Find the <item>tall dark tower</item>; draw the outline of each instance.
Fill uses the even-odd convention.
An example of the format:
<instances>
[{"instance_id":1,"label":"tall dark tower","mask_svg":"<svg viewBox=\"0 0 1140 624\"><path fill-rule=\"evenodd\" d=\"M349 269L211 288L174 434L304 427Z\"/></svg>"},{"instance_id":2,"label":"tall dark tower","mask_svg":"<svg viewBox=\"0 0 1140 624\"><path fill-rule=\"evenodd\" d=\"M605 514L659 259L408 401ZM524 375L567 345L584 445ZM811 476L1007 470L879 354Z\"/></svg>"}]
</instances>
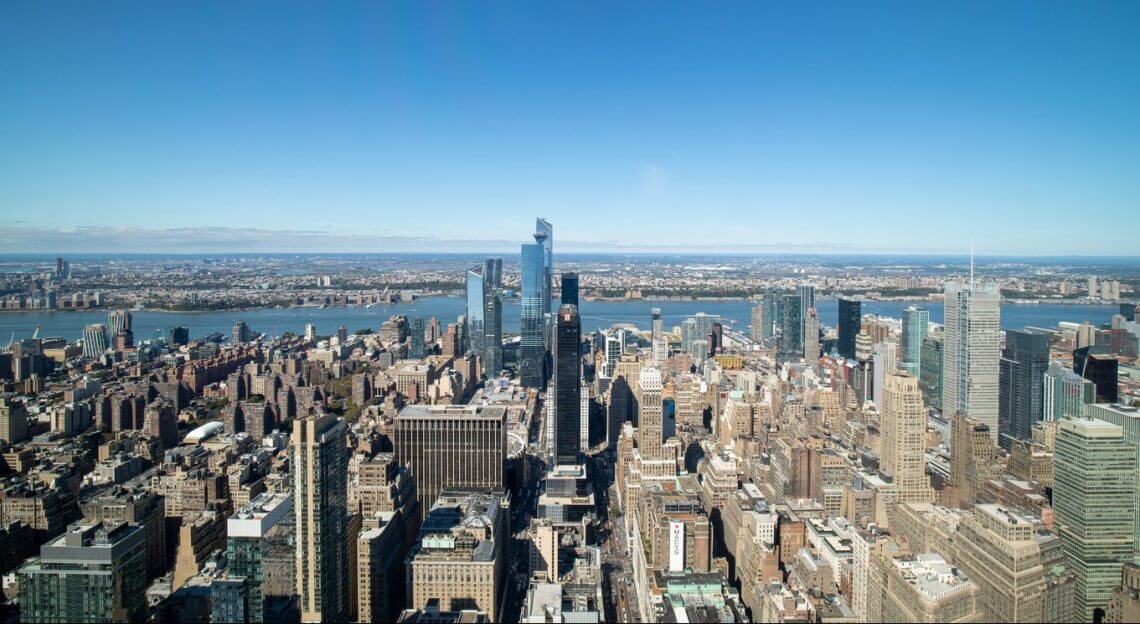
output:
<instances>
[{"instance_id":1,"label":"tall dark tower","mask_svg":"<svg viewBox=\"0 0 1140 624\"><path fill-rule=\"evenodd\" d=\"M838 301L838 333L837 350L840 355L852 360L856 359L856 351L855 347L856 337L861 329L861 301L841 298Z\"/></svg>"},{"instance_id":2,"label":"tall dark tower","mask_svg":"<svg viewBox=\"0 0 1140 624\"><path fill-rule=\"evenodd\" d=\"M554 425L555 463L559 465L566 464L577 464L579 451L581 396L581 329L577 305L562 305L558 311L555 326L555 338L553 347L554 371L552 382L554 393L554 409L550 412L555 420Z\"/></svg>"},{"instance_id":3,"label":"tall dark tower","mask_svg":"<svg viewBox=\"0 0 1140 624\"><path fill-rule=\"evenodd\" d=\"M579 278L577 273L574 272L562 273L561 284L561 297L560 301L562 305L571 305L578 306L579 302Z\"/></svg>"}]
</instances>

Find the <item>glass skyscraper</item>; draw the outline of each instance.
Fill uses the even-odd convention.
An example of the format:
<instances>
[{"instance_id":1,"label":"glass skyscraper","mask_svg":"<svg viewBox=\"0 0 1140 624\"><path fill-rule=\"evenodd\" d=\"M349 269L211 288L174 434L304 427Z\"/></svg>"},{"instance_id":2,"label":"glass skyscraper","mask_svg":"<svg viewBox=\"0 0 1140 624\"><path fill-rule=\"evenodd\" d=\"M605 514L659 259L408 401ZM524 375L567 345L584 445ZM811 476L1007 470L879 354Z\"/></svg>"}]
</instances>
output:
<instances>
[{"instance_id":1,"label":"glass skyscraper","mask_svg":"<svg viewBox=\"0 0 1140 624\"><path fill-rule=\"evenodd\" d=\"M468 327L467 332L471 351L481 356L484 372L484 379L495 378L502 369L502 330L501 259L489 258L481 265L469 269L466 276L467 318Z\"/></svg>"},{"instance_id":2,"label":"glass skyscraper","mask_svg":"<svg viewBox=\"0 0 1140 624\"><path fill-rule=\"evenodd\" d=\"M415 358L422 358L426 356L425 339L425 332L424 321L422 317L417 316L411 320L410 339L410 357Z\"/></svg>"},{"instance_id":3,"label":"glass skyscraper","mask_svg":"<svg viewBox=\"0 0 1140 624\"><path fill-rule=\"evenodd\" d=\"M524 387L537 388L543 387L545 382L545 332L546 322L543 310L543 290L545 282L544 251L542 244L538 243L521 244L521 268L520 291L521 297L519 367L520 382Z\"/></svg>"},{"instance_id":4,"label":"glass skyscraper","mask_svg":"<svg viewBox=\"0 0 1140 624\"><path fill-rule=\"evenodd\" d=\"M536 242L542 249L542 264L543 268L542 287L542 313L548 317L552 312L553 264L553 225L543 218L537 218L534 237Z\"/></svg>"},{"instance_id":5,"label":"glass skyscraper","mask_svg":"<svg viewBox=\"0 0 1140 624\"><path fill-rule=\"evenodd\" d=\"M555 419L555 465L577 464L578 460L581 420L581 329L577 306L563 305L559 310L555 323L554 360L554 408L552 412Z\"/></svg>"},{"instance_id":6,"label":"glass skyscraper","mask_svg":"<svg viewBox=\"0 0 1140 624\"><path fill-rule=\"evenodd\" d=\"M800 294L790 294L782 296L779 300L778 305L780 320L780 332L777 353L780 362L802 359L803 355L803 311L801 307L803 300Z\"/></svg>"},{"instance_id":7,"label":"glass skyscraper","mask_svg":"<svg viewBox=\"0 0 1140 624\"><path fill-rule=\"evenodd\" d=\"M861 329L861 304L860 300L840 298L838 302L838 340L837 349L840 355L849 359L856 359L855 348L856 337Z\"/></svg>"},{"instance_id":8,"label":"glass skyscraper","mask_svg":"<svg viewBox=\"0 0 1140 624\"><path fill-rule=\"evenodd\" d=\"M994 443L998 443L1000 334L1000 292L995 283L976 283L971 282L953 281L946 283L944 302L943 387L943 412L950 416L960 412L988 426Z\"/></svg>"},{"instance_id":9,"label":"glass skyscraper","mask_svg":"<svg viewBox=\"0 0 1140 624\"><path fill-rule=\"evenodd\" d=\"M1041 418L1043 411L1043 385L1049 362L1049 347L1047 334L1032 330L1010 330L1005 333L1005 347L1002 352L999 374L999 442L1003 448L1010 448L1010 439L1025 440L1031 438L1032 425Z\"/></svg>"},{"instance_id":10,"label":"glass skyscraper","mask_svg":"<svg viewBox=\"0 0 1140 624\"><path fill-rule=\"evenodd\" d=\"M921 378L921 366L923 341L927 337L929 328L929 312L925 307L909 306L903 311L902 328L902 349L903 361L899 366L915 376Z\"/></svg>"},{"instance_id":11,"label":"glass skyscraper","mask_svg":"<svg viewBox=\"0 0 1140 624\"><path fill-rule=\"evenodd\" d=\"M560 301L562 305L579 305L579 278L577 273L571 272L563 273L561 280L561 294Z\"/></svg>"}]
</instances>

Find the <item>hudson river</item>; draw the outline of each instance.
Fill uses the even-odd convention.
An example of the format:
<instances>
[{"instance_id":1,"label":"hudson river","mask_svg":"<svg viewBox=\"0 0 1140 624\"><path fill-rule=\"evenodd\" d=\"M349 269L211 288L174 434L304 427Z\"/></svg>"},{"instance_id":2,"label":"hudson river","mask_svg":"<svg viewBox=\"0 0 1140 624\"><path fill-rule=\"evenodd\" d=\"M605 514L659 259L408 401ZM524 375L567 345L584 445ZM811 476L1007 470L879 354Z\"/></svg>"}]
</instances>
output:
<instances>
[{"instance_id":1,"label":"hudson river","mask_svg":"<svg viewBox=\"0 0 1140 624\"><path fill-rule=\"evenodd\" d=\"M276 336L288 331L302 333L306 323L315 323L319 334L333 334L339 325L345 325L350 333L363 328L377 329L392 314L438 318L443 328L464 313L464 299L457 297L430 297L407 303L371 307L259 309L236 311L186 312L133 311L133 329L137 340L149 339L159 330L179 325L188 327L193 338L219 332L228 337L235 321L244 319L253 330ZM751 301L583 301L581 305L584 333L617 323L633 323L644 330L649 327L651 308L660 307L667 330L697 312L719 315L741 330L750 322ZM79 340L84 324L106 323L108 310L65 312L0 312L0 344L6 344L13 332L17 338L29 337L38 323L41 337L63 337L69 340ZM1060 304L1006 304L1002 305L1001 326L1006 329L1030 326L1053 328L1061 321L1081 322L1087 320L1096 325L1109 322L1118 309L1116 305ZM862 312L897 318L910 303L896 302L863 302ZM518 333L520 308L517 300L508 300L504 306L504 332ZM822 324L835 327L837 314L837 301L820 299L817 303ZM931 322L942 323L943 305L936 302L922 305L929 309Z\"/></svg>"}]
</instances>

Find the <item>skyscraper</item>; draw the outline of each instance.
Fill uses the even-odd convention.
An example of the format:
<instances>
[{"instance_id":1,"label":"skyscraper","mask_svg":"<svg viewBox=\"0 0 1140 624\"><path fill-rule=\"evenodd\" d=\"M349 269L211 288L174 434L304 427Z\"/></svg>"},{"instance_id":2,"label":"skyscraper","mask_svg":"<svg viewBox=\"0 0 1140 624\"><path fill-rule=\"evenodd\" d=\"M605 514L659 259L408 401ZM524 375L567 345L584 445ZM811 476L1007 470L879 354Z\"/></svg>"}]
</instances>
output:
<instances>
[{"instance_id":1,"label":"skyscraper","mask_svg":"<svg viewBox=\"0 0 1140 624\"><path fill-rule=\"evenodd\" d=\"M1040 419L1043 412L1043 392L1044 380L1049 361L1048 335L1032 330L1008 330L1005 335L1005 345L1000 362L999 379L999 444L1009 450L1012 440L1025 440L1030 438L1032 425Z\"/></svg>"},{"instance_id":2,"label":"skyscraper","mask_svg":"<svg viewBox=\"0 0 1140 624\"><path fill-rule=\"evenodd\" d=\"M892 476L896 491L895 501L899 503L912 502L930 502L933 497L933 491L925 471L925 440L927 417L917 379L904 371L893 371L887 375L884 389L881 421L882 437L882 471Z\"/></svg>"},{"instance_id":3,"label":"skyscraper","mask_svg":"<svg viewBox=\"0 0 1140 624\"><path fill-rule=\"evenodd\" d=\"M804 284L797 286L797 294L800 298L800 305L799 310L800 314L801 336L802 341L806 335L807 311L815 306L815 294L813 285Z\"/></svg>"},{"instance_id":4,"label":"skyscraper","mask_svg":"<svg viewBox=\"0 0 1140 624\"><path fill-rule=\"evenodd\" d=\"M1123 562L1131 559L1133 554L1136 495L1137 454L1134 448L1125 441L1122 428L1101 420L1081 418L1059 421L1055 443L1055 481L1053 503L1056 524L1069 565L1076 577L1075 613L1078 620L1088 622L1094 619L1094 610L1108 605L1113 591L1119 584Z\"/></svg>"},{"instance_id":5,"label":"skyscraper","mask_svg":"<svg viewBox=\"0 0 1140 624\"><path fill-rule=\"evenodd\" d=\"M579 436L581 412L581 390L580 323L577 307L572 305L563 305L559 309L555 326L553 387L555 428L554 445L556 465L567 464L577 464L579 449Z\"/></svg>"},{"instance_id":6,"label":"skyscraper","mask_svg":"<svg viewBox=\"0 0 1140 624\"><path fill-rule=\"evenodd\" d=\"M943 376L943 337L939 336L927 336L923 341L923 346L921 355L919 381L925 402L928 406L942 410Z\"/></svg>"},{"instance_id":7,"label":"skyscraper","mask_svg":"<svg viewBox=\"0 0 1140 624\"><path fill-rule=\"evenodd\" d=\"M108 314L108 324L112 337L122 331L132 331L133 318L131 312L127 310L115 310Z\"/></svg>"},{"instance_id":8,"label":"skyscraper","mask_svg":"<svg viewBox=\"0 0 1140 624\"><path fill-rule=\"evenodd\" d=\"M499 406L461 405L409 405L398 414L395 423L394 448L397 462L410 471L416 482L416 496L422 516L426 516L436 498L444 488L494 488L503 486L507 446L506 408Z\"/></svg>"},{"instance_id":9,"label":"skyscraper","mask_svg":"<svg viewBox=\"0 0 1140 624\"><path fill-rule=\"evenodd\" d=\"M544 251L541 243L521 244L520 317L519 373L521 385L531 388L542 388L545 383L545 332L546 324L542 300L545 281Z\"/></svg>"},{"instance_id":10,"label":"skyscraper","mask_svg":"<svg viewBox=\"0 0 1140 624\"><path fill-rule=\"evenodd\" d=\"M1073 356L1073 362L1074 372L1093 383L1096 390L1096 403L1113 403L1118 401L1119 387L1119 363L1114 355L1104 352L1104 347L1093 346L1075 350Z\"/></svg>"},{"instance_id":11,"label":"skyscraper","mask_svg":"<svg viewBox=\"0 0 1140 624\"><path fill-rule=\"evenodd\" d=\"M189 341L189 331L187 327L183 326L178 326L169 328L167 342L172 346L179 346L187 344Z\"/></svg>"},{"instance_id":12,"label":"skyscraper","mask_svg":"<svg viewBox=\"0 0 1140 624\"><path fill-rule=\"evenodd\" d=\"M900 367L921 379L922 343L928 335L929 321L929 311L925 308L914 306L909 306L903 311L902 328L902 360Z\"/></svg>"},{"instance_id":13,"label":"skyscraper","mask_svg":"<svg viewBox=\"0 0 1140 624\"><path fill-rule=\"evenodd\" d=\"M293 514L293 498L287 493L266 493L260 495L238 511L227 520L227 544L226 548L227 576L244 579L244 589L246 620L253 624L272 621L271 598L265 594L264 581L271 550L288 539L286 527L289 515Z\"/></svg>"},{"instance_id":14,"label":"skyscraper","mask_svg":"<svg viewBox=\"0 0 1140 624\"><path fill-rule=\"evenodd\" d=\"M1084 405L1095 402L1095 385L1090 381L1081 377L1071 369L1064 366L1059 362L1053 361L1049 365L1044 377L1042 411L1042 419L1050 422L1070 418L1081 418L1084 414Z\"/></svg>"},{"instance_id":15,"label":"skyscraper","mask_svg":"<svg viewBox=\"0 0 1140 624\"><path fill-rule=\"evenodd\" d=\"M548 318L552 311L553 273L553 225L543 218L537 218L534 237L536 242L541 245L542 249L543 282L542 293L543 304L542 309L544 316ZM501 277L497 280L497 284L501 287Z\"/></svg>"},{"instance_id":16,"label":"skyscraper","mask_svg":"<svg viewBox=\"0 0 1140 624\"><path fill-rule=\"evenodd\" d=\"M780 334L778 338L778 360L782 362L787 361L801 359L803 355L803 323L802 296L797 294L788 294L780 297L778 305L780 320Z\"/></svg>"},{"instance_id":17,"label":"skyscraper","mask_svg":"<svg viewBox=\"0 0 1140 624\"><path fill-rule=\"evenodd\" d=\"M651 345L653 360L654 364L659 366L664 364L668 357L668 343L663 332L663 324L660 308L651 308Z\"/></svg>"},{"instance_id":18,"label":"skyscraper","mask_svg":"<svg viewBox=\"0 0 1140 624\"><path fill-rule=\"evenodd\" d=\"M111 526L99 523L92 525L73 525L62 535L42 546L40 557L30 559L19 568L20 598L20 621L31 623L73 622L78 623L117 622L143 622L147 615L146 590L146 546L143 528L126 524Z\"/></svg>"},{"instance_id":19,"label":"skyscraper","mask_svg":"<svg viewBox=\"0 0 1140 624\"><path fill-rule=\"evenodd\" d=\"M99 358L107 349L107 338L106 327L102 324L88 324L83 331L83 356L89 358Z\"/></svg>"},{"instance_id":20,"label":"skyscraper","mask_svg":"<svg viewBox=\"0 0 1140 624\"><path fill-rule=\"evenodd\" d=\"M1000 293L995 283L975 283L956 281L948 282L945 287L944 317L943 410L946 414L964 413L988 426L995 444L998 440L1000 331Z\"/></svg>"},{"instance_id":21,"label":"skyscraper","mask_svg":"<svg viewBox=\"0 0 1140 624\"><path fill-rule=\"evenodd\" d=\"M662 395L663 385L659 369L646 367L641 369L638 379L638 390L636 394L638 407L637 443L642 459L661 459L664 438L663 407Z\"/></svg>"},{"instance_id":22,"label":"skyscraper","mask_svg":"<svg viewBox=\"0 0 1140 624\"><path fill-rule=\"evenodd\" d=\"M296 527L296 591L300 598L299 605L302 622L335 622L348 620L349 610L349 540L347 520L347 483L348 453L345 422L331 414L296 419L293 424L293 493Z\"/></svg>"},{"instance_id":23,"label":"skyscraper","mask_svg":"<svg viewBox=\"0 0 1140 624\"><path fill-rule=\"evenodd\" d=\"M503 366L502 355L502 307L501 284L501 259L489 258L481 265L468 269L466 277L466 288L468 329L471 350L478 354L482 360L485 380L497 377Z\"/></svg>"},{"instance_id":24,"label":"skyscraper","mask_svg":"<svg viewBox=\"0 0 1140 624\"><path fill-rule=\"evenodd\" d=\"M573 272L562 273L561 280L561 292L560 303L563 305L570 305L579 306L579 277L577 273Z\"/></svg>"},{"instance_id":25,"label":"skyscraper","mask_svg":"<svg viewBox=\"0 0 1140 624\"><path fill-rule=\"evenodd\" d=\"M808 309L805 318L804 351L805 362L814 363L819 359L820 353L820 322L815 308L813 307Z\"/></svg>"},{"instance_id":26,"label":"skyscraper","mask_svg":"<svg viewBox=\"0 0 1140 624\"><path fill-rule=\"evenodd\" d=\"M234 344L241 344L251 340L251 333L248 325L244 321L238 320L233 326L231 334L231 339Z\"/></svg>"},{"instance_id":27,"label":"skyscraper","mask_svg":"<svg viewBox=\"0 0 1140 624\"><path fill-rule=\"evenodd\" d=\"M760 339L766 341L772 339L775 335L775 331L777 318L778 300L778 295L770 289L766 289L762 295L761 301L763 325Z\"/></svg>"},{"instance_id":28,"label":"skyscraper","mask_svg":"<svg viewBox=\"0 0 1140 624\"><path fill-rule=\"evenodd\" d=\"M422 358L426 356L425 338L425 325L422 317L417 316L411 320L411 326L409 340L409 347L410 357L417 359Z\"/></svg>"},{"instance_id":29,"label":"skyscraper","mask_svg":"<svg viewBox=\"0 0 1140 624\"><path fill-rule=\"evenodd\" d=\"M849 359L856 359L855 346L856 337L861 331L861 301L853 299L839 298L838 303L838 340L837 349L840 355Z\"/></svg>"}]
</instances>

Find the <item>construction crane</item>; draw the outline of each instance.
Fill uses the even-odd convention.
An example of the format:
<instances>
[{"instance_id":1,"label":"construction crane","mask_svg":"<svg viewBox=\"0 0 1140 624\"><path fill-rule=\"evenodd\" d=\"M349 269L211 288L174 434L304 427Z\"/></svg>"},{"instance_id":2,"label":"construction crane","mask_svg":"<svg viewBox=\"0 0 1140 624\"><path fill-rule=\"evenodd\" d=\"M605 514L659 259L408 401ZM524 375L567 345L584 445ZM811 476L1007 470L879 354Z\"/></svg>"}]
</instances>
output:
<instances>
[{"instance_id":1,"label":"construction crane","mask_svg":"<svg viewBox=\"0 0 1140 624\"><path fill-rule=\"evenodd\" d=\"M37 324L31 337L33 340L38 338L38 334L39 334L41 328L41 324Z\"/></svg>"}]
</instances>

